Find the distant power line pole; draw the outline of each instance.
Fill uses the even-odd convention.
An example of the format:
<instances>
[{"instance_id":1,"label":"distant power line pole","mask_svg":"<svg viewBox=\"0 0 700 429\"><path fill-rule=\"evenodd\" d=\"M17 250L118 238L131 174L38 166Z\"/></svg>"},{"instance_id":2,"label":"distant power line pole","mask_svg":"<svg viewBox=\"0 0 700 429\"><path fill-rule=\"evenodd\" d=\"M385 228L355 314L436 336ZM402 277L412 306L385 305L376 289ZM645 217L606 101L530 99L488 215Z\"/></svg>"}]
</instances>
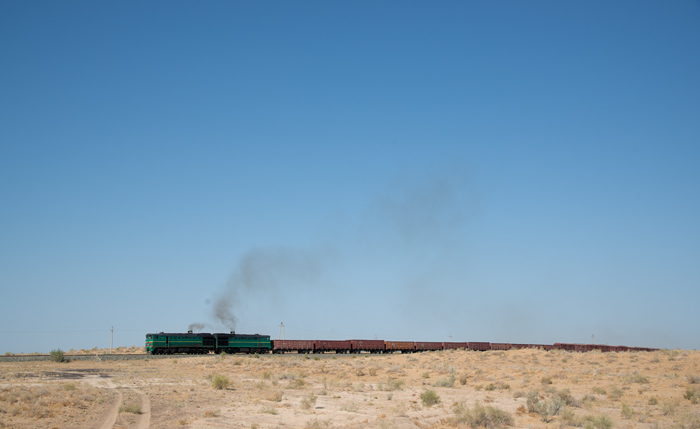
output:
<instances>
[{"instance_id":1,"label":"distant power line pole","mask_svg":"<svg viewBox=\"0 0 700 429\"><path fill-rule=\"evenodd\" d=\"M282 322L280 325L280 328L278 334L278 339L285 339L284 326Z\"/></svg>"},{"instance_id":2,"label":"distant power line pole","mask_svg":"<svg viewBox=\"0 0 700 429\"><path fill-rule=\"evenodd\" d=\"M112 324L111 331L110 348L110 354L112 354L113 342L113 338L114 328Z\"/></svg>"}]
</instances>

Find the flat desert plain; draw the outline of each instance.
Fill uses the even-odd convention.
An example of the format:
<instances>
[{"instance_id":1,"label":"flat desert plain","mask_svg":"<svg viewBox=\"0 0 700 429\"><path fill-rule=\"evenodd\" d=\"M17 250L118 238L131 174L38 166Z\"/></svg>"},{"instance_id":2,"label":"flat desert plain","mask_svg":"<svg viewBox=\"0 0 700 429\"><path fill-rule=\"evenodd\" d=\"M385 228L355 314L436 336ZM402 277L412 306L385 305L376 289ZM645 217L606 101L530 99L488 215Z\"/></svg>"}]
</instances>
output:
<instances>
[{"instance_id":1,"label":"flat desert plain","mask_svg":"<svg viewBox=\"0 0 700 429\"><path fill-rule=\"evenodd\" d=\"M386 355L252 355L204 356L140 360L0 363L0 427L25 428L276 428L398 428L481 427L700 428L700 352L669 350L630 353L577 352L526 350L500 352L450 351Z\"/></svg>"}]
</instances>

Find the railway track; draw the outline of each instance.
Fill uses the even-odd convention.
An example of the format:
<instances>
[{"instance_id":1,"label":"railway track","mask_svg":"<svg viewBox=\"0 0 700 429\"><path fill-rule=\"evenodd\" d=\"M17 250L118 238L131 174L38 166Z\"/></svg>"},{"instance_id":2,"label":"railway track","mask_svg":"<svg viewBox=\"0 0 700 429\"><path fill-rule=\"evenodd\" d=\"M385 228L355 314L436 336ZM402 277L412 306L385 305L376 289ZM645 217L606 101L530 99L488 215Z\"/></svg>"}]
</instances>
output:
<instances>
[{"instance_id":1,"label":"railway track","mask_svg":"<svg viewBox=\"0 0 700 429\"><path fill-rule=\"evenodd\" d=\"M175 358L181 358L203 356L207 355L188 355L184 354L162 355L134 354L113 354L73 355L65 354L64 359L68 361L93 361L128 360L139 360L152 359ZM41 354L37 355L0 355L0 362L23 362L46 361L50 361L50 355L46 354ZM215 356L213 353L211 356Z\"/></svg>"}]
</instances>

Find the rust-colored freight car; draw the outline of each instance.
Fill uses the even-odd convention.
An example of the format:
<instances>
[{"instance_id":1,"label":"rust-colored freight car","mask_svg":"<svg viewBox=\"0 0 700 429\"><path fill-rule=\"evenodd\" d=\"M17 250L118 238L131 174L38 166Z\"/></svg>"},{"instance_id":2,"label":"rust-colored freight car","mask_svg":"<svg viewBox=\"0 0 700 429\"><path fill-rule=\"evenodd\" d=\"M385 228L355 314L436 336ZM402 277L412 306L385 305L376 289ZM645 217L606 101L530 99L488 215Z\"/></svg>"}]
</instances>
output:
<instances>
[{"instance_id":1,"label":"rust-colored freight car","mask_svg":"<svg viewBox=\"0 0 700 429\"><path fill-rule=\"evenodd\" d=\"M491 349L491 343L487 342L469 342L468 345L470 346L468 346L470 350L481 351L486 351Z\"/></svg>"},{"instance_id":2,"label":"rust-colored freight car","mask_svg":"<svg viewBox=\"0 0 700 429\"><path fill-rule=\"evenodd\" d=\"M383 353L385 350L385 344L384 340L350 340L352 352L355 353L365 352L376 353Z\"/></svg>"},{"instance_id":3,"label":"rust-colored freight car","mask_svg":"<svg viewBox=\"0 0 700 429\"><path fill-rule=\"evenodd\" d=\"M291 352L295 351L299 353L308 353L314 351L314 340L271 340L273 353L280 353Z\"/></svg>"},{"instance_id":4,"label":"rust-colored freight car","mask_svg":"<svg viewBox=\"0 0 700 429\"><path fill-rule=\"evenodd\" d=\"M337 353L350 353L352 350L352 348L350 340L314 340L314 353L321 353L333 351Z\"/></svg>"},{"instance_id":5,"label":"rust-colored freight car","mask_svg":"<svg viewBox=\"0 0 700 429\"><path fill-rule=\"evenodd\" d=\"M442 350L443 344L442 342L415 342L415 350L418 351L433 351Z\"/></svg>"},{"instance_id":6,"label":"rust-colored freight car","mask_svg":"<svg viewBox=\"0 0 700 429\"><path fill-rule=\"evenodd\" d=\"M517 344L511 344L511 348L514 349L522 349L531 348L531 345L529 344L519 344L515 343Z\"/></svg>"},{"instance_id":7,"label":"rust-colored freight car","mask_svg":"<svg viewBox=\"0 0 700 429\"><path fill-rule=\"evenodd\" d=\"M508 343L490 343L491 345L491 350L509 350L512 348L512 344Z\"/></svg>"},{"instance_id":8,"label":"rust-colored freight car","mask_svg":"<svg viewBox=\"0 0 700 429\"><path fill-rule=\"evenodd\" d=\"M468 343L466 342L443 342L443 349L446 350L463 349L467 349L468 347Z\"/></svg>"},{"instance_id":9,"label":"rust-colored freight car","mask_svg":"<svg viewBox=\"0 0 700 429\"><path fill-rule=\"evenodd\" d=\"M388 352L392 352L399 351L403 353L411 353L415 351L415 343L412 341L385 341L385 350Z\"/></svg>"}]
</instances>

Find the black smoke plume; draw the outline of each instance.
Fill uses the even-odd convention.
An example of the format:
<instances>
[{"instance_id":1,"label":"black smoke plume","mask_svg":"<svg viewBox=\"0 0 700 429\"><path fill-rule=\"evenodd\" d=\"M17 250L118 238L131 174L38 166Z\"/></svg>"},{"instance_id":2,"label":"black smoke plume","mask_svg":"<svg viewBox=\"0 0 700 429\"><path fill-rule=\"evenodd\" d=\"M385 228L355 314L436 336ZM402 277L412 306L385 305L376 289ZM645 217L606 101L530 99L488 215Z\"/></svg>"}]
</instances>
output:
<instances>
[{"instance_id":1,"label":"black smoke plume","mask_svg":"<svg viewBox=\"0 0 700 429\"><path fill-rule=\"evenodd\" d=\"M227 327L231 330L235 330L238 320L236 313L242 300L248 301L265 298L289 288L296 288L308 287L316 283L321 273L321 258L312 252L287 248L277 248L275 249L257 249L249 251L241 257L234 272L219 296L215 298L212 310L214 319Z\"/></svg>"}]
</instances>

